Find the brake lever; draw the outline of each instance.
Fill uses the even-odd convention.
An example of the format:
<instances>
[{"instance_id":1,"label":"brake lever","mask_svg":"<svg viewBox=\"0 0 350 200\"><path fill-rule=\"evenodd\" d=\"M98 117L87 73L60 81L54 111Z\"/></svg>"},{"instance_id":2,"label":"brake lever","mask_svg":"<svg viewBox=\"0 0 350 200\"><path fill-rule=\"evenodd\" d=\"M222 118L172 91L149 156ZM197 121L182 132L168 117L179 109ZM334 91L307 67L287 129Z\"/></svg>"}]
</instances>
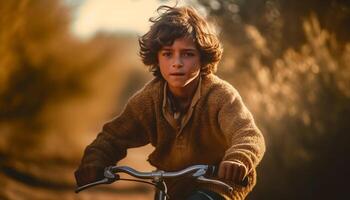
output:
<instances>
[{"instance_id":1,"label":"brake lever","mask_svg":"<svg viewBox=\"0 0 350 200\"><path fill-rule=\"evenodd\" d=\"M104 178L101 180L90 183L77 188L75 191L75 193L77 193L88 188L98 185L103 184L109 184L114 182L120 178L121 177L117 174L114 174L112 171L112 167L106 167L104 171Z\"/></svg>"},{"instance_id":2,"label":"brake lever","mask_svg":"<svg viewBox=\"0 0 350 200\"><path fill-rule=\"evenodd\" d=\"M104 178L104 179L94 182L87 184L77 188L75 191L75 193L79 193L81 191L94 186L101 184L106 184L110 181L109 180L108 178Z\"/></svg>"},{"instance_id":3,"label":"brake lever","mask_svg":"<svg viewBox=\"0 0 350 200\"><path fill-rule=\"evenodd\" d=\"M200 176L196 178L198 179L196 180L208 183L210 183L222 186L226 188L227 188L229 193L232 194L233 190L233 188L229 185L223 182L218 180L205 178L204 176Z\"/></svg>"}]
</instances>

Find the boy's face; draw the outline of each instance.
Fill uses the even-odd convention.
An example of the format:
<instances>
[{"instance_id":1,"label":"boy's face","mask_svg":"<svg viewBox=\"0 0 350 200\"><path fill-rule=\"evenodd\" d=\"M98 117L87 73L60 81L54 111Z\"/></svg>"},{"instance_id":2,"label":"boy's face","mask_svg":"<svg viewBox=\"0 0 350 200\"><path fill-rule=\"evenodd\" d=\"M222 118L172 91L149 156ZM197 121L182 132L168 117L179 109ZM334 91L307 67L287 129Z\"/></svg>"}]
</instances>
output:
<instances>
[{"instance_id":1,"label":"boy's face","mask_svg":"<svg viewBox=\"0 0 350 200\"><path fill-rule=\"evenodd\" d=\"M180 38L175 40L173 44L169 46L163 46L158 53L158 60L161 73L163 77L167 82L170 88L179 89L184 88L190 84L195 82L196 78L200 75L200 55L198 50L192 39L188 38Z\"/></svg>"}]
</instances>

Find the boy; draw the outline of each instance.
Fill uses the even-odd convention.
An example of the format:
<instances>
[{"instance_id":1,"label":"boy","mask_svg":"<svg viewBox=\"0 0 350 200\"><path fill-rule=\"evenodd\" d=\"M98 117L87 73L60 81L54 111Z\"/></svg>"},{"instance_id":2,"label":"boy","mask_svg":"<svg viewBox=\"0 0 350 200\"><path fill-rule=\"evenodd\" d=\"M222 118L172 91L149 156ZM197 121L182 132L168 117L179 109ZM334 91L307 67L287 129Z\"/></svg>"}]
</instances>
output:
<instances>
[{"instance_id":1,"label":"boy","mask_svg":"<svg viewBox=\"0 0 350 200\"><path fill-rule=\"evenodd\" d=\"M265 151L264 138L256 126L251 114L244 105L238 92L228 83L222 80L213 74L222 54L221 45L216 35L212 33L206 21L191 8L185 7L172 7L162 6L157 9L164 12L157 18L150 20L153 24L148 32L139 39L140 49L140 55L144 64L149 66L155 77L133 96L129 100L122 113L111 121L105 124L102 131L98 136L86 149L80 166L75 173L78 186L102 178L104 167L112 165L126 156L126 149L141 146L151 143L156 149L149 155L148 161L157 168L166 171L180 170L191 165L200 164L219 165L218 178L225 181L234 187L233 195L225 193L224 189L211 185L202 185L191 180L183 179L168 181L168 191L171 199L244 199L255 184L256 176L255 168L260 161ZM240 186L236 184L242 181L246 176L249 181L248 186Z\"/></svg>"}]
</instances>

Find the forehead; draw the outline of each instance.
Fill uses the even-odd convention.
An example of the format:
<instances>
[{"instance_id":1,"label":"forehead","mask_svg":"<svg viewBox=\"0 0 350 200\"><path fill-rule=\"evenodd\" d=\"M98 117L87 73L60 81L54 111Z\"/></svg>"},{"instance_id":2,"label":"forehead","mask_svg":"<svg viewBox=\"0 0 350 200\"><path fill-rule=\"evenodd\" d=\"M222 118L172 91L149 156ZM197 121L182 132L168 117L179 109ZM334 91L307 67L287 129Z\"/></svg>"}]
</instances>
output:
<instances>
[{"instance_id":1,"label":"forehead","mask_svg":"<svg viewBox=\"0 0 350 200\"><path fill-rule=\"evenodd\" d=\"M184 49L193 50L197 50L197 48L195 44L193 39L189 37L183 37L175 39L173 43L169 45L166 45L162 46L161 50L174 49Z\"/></svg>"}]
</instances>

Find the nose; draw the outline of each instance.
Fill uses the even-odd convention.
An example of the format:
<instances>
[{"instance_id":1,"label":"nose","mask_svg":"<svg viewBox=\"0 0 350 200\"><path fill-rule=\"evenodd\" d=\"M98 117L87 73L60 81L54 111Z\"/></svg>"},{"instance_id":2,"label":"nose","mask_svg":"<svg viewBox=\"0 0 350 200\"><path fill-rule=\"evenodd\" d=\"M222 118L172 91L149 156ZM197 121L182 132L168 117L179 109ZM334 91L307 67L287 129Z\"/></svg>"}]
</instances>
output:
<instances>
[{"instance_id":1,"label":"nose","mask_svg":"<svg viewBox=\"0 0 350 200\"><path fill-rule=\"evenodd\" d=\"M174 56L174 59L172 67L179 68L183 66L183 64L182 60L180 56Z\"/></svg>"}]
</instances>

